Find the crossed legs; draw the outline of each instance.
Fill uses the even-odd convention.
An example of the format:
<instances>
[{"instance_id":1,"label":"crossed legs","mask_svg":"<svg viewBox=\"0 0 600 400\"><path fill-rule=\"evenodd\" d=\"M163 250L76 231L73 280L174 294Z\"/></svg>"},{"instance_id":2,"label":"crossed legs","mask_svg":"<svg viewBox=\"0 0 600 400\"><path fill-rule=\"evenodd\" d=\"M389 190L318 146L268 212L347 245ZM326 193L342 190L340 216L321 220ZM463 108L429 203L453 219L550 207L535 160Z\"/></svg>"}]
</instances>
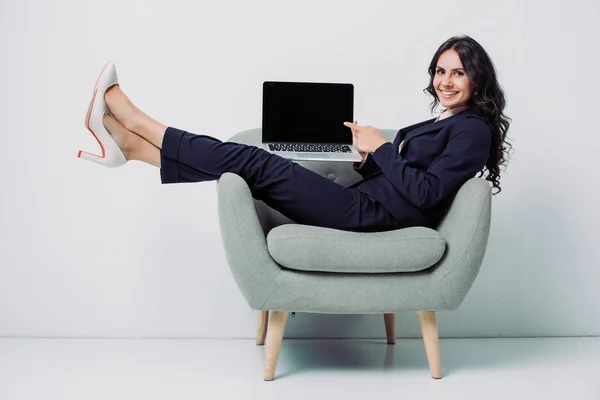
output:
<instances>
[{"instance_id":1,"label":"crossed legs","mask_svg":"<svg viewBox=\"0 0 600 400\"><path fill-rule=\"evenodd\" d=\"M160 151L163 139L167 126L164 125L148 116L135 106L123 92L118 84L106 91L105 96L106 103L114 118L108 115L104 115L104 124L107 130L115 140L127 160L138 160L160 168Z\"/></svg>"}]
</instances>

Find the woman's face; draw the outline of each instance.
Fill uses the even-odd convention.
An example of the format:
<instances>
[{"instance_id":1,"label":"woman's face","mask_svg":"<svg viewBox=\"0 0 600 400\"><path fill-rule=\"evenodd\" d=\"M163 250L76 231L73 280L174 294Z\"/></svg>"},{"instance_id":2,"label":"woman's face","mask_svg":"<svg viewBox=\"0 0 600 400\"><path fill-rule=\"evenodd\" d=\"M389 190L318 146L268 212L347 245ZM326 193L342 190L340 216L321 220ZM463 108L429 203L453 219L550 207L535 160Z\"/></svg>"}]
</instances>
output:
<instances>
[{"instance_id":1,"label":"woman's face","mask_svg":"<svg viewBox=\"0 0 600 400\"><path fill-rule=\"evenodd\" d=\"M441 105L447 109L450 109L462 106L467 105L472 95L474 84L466 74L463 68L459 55L456 51L450 49L441 53L438 59L434 77L433 84Z\"/></svg>"}]
</instances>

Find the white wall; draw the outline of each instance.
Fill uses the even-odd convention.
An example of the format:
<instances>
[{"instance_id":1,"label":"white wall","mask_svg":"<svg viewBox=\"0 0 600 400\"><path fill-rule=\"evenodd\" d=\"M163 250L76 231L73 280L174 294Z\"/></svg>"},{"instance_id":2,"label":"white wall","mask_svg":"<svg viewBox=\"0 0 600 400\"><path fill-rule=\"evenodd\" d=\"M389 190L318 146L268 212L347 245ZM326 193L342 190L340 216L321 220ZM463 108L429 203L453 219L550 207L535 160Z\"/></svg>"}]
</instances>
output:
<instances>
[{"instance_id":1,"label":"white wall","mask_svg":"<svg viewBox=\"0 0 600 400\"><path fill-rule=\"evenodd\" d=\"M514 120L509 133L516 151L501 181L504 191L493 199L492 230L487 254L476 284L458 311L439 314L441 336L592 335L600 334L600 275L597 258L600 194L595 157L600 146L597 118L600 12L597 0L547 1L544 6L513 0L501 2L461 1L400 2L394 1L255 1L203 2L143 0L69 1L13 0L0 3L0 133L1 207L0 236L0 336L125 337L253 337L257 319L238 291L226 264L217 225L215 184L160 185L158 169L134 162L113 171L76 159L77 150L95 151L97 144L82 124L96 77L107 60L115 61L123 88L140 108L164 123L225 139L238 131L260 126L261 84L265 80L345 81L355 83L357 120L383 128L399 128L430 117L427 98L422 92L428 80L426 69L436 48L453 34L470 34L490 52L508 97L507 114ZM289 322L286 336L383 337L384 329L381 316L343 316L299 314ZM398 336L416 336L419 328L413 313L399 315Z\"/></svg>"}]
</instances>

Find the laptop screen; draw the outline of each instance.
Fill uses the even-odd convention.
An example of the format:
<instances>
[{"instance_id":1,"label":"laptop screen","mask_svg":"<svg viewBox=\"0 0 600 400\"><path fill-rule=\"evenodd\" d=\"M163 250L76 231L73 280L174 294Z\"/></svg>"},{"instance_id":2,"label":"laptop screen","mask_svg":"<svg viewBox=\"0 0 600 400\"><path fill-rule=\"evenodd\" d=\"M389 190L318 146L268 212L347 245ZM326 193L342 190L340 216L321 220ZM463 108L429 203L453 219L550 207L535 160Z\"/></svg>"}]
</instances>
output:
<instances>
[{"instance_id":1,"label":"laptop screen","mask_svg":"<svg viewBox=\"0 0 600 400\"><path fill-rule=\"evenodd\" d=\"M351 131L342 124L347 121L353 121L354 88L352 84L334 83L267 82L263 83L262 142L336 143L345 144L352 144Z\"/></svg>"}]
</instances>

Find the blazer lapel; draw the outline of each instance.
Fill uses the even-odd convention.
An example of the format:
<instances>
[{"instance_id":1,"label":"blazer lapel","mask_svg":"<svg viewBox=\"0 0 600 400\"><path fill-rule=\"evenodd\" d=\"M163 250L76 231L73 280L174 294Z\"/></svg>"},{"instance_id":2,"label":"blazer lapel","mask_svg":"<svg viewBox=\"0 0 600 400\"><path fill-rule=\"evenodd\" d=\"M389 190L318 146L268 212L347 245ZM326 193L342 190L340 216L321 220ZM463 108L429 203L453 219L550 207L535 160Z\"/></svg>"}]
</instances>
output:
<instances>
[{"instance_id":1,"label":"blazer lapel","mask_svg":"<svg viewBox=\"0 0 600 400\"><path fill-rule=\"evenodd\" d=\"M395 147L398 147L401 142L401 141L405 141L409 134L415 130L417 130L425 126L430 124L436 120L434 119L429 119L407 127L400 129L397 135L396 135L393 143Z\"/></svg>"}]
</instances>

